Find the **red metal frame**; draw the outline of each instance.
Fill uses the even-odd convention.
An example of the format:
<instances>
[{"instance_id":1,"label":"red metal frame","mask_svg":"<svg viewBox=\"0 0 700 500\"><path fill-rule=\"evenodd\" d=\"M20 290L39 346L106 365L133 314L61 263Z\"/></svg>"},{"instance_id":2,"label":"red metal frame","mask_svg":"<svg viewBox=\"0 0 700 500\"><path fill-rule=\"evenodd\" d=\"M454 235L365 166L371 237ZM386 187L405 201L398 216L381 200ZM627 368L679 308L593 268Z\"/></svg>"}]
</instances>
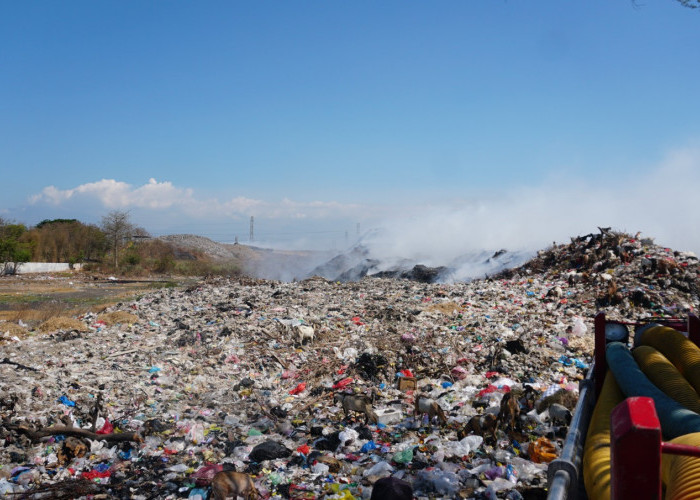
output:
<instances>
[{"instance_id":1,"label":"red metal frame","mask_svg":"<svg viewBox=\"0 0 700 500\"><path fill-rule=\"evenodd\" d=\"M605 355L606 340L605 335L605 327L608 322L604 312L599 312L594 319L594 336L595 340L594 363L595 399L597 400L603 385L605 375L607 371L607 363ZM689 314L686 321L677 318L659 319L654 319L648 322L656 322L673 328L679 331L688 333L688 338L700 347L700 320L695 314ZM641 326L646 323L636 322L627 322L617 321L614 323L619 323L628 326Z\"/></svg>"},{"instance_id":2,"label":"red metal frame","mask_svg":"<svg viewBox=\"0 0 700 500\"><path fill-rule=\"evenodd\" d=\"M660 425L652 398L643 397L628 398L617 406L611 414L611 500L642 499L661 500L661 457L662 453L700 457L700 448L663 442ZM599 395L607 368L605 356L605 328L606 322L604 313L598 313L594 319L595 339L594 365L595 399ZM688 333L688 338L696 344L700 346L700 320L697 316L690 314L686 322L677 319L655 320L660 323ZM622 323L626 325L641 325L637 323Z\"/></svg>"},{"instance_id":3,"label":"red metal frame","mask_svg":"<svg viewBox=\"0 0 700 500\"><path fill-rule=\"evenodd\" d=\"M627 399L615 407L611 415L611 500L631 499L660 499L662 490L661 477L661 429L652 398L644 397L633 397Z\"/></svg>"}]
</instances>

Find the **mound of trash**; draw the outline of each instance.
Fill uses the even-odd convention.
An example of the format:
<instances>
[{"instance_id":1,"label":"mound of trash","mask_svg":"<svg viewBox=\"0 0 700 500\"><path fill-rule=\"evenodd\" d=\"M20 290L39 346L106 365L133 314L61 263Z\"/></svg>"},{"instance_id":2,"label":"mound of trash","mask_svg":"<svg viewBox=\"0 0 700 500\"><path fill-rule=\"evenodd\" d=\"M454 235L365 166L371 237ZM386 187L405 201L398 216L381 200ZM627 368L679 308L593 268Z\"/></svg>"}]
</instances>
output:
<instances>
[{"instance_id":1,"label":"mound of trash","mask_svg":"<svg viewBox=\"0 0 700 500\"><path fill-rule=\"evenodd\" d=\"M698 260L694 255L656 246L652 241L604 230L539 252L532 261L489 279L445 285L367 276L358 282L335 282L318 277L290 283L252 279L211 279L187 288L160 290L111 308L123 322L104 322L92 313L79 318L85 329L59 330L6 341L0 369L0 494L40 495L53 498L95 495L111 498L208 498L214 475L232 469L250 477L261 498L369 498L376 480L389 476L408 482L417 498L545 498L547 464L559 454L578 395L578 384L591 364L594 314L602 310L612 319L647 320L684 315L698 308Z\"/></svg>"}]
</instances>

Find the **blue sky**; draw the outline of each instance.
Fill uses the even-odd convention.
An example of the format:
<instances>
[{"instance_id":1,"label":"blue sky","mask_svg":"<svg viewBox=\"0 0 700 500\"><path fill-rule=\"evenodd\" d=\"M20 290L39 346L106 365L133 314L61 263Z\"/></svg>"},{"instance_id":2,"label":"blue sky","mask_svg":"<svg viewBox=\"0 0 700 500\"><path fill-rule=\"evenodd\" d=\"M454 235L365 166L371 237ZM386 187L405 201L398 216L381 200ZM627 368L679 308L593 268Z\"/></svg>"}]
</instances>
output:
<instances>
[{"instance_id":1,"label":"blue sky","mask_svg":"<svg viewBox=\"0 0 700 500\"><path fill-rule=\"evenodd\" d=\"M427 253L436 245L534 247L595 230L596 225L643 232L679 249L700 251L700 235L690 234L700 221L696 194L700 188L700 54L700 13L671 0L640 1L401 1L144 2L140 1L3 2L0 23L0 217L32 225L46 218L69 217L96 223L111 210L128 210L133 221L155 234L198 233L222 241L247 241L250 215L256 218L256 240L269 244L321 248L344 245L346 230L352 240L357 226L393 228L398 247L422 245Z\"/></svg>"}]
</instances>

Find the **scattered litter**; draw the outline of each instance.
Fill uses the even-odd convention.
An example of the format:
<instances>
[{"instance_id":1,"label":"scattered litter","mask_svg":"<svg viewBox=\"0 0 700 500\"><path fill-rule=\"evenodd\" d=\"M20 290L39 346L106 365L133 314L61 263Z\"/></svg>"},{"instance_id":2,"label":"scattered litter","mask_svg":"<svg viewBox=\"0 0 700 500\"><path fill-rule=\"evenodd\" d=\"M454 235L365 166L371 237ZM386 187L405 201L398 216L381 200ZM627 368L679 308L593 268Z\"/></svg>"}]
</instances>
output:
<instances>
[{"instance_id":1,"label":"scattered litter","mask_svg":"<svg viewBox=\"0 0 700 500\"><path fill-rule=\"evenodd\" d=\"M698 309L698 260L694 255L675 252L627 235L601 231L542 251L525 266L470 283L430 284L397 279L365 278L359 282L337 283L317 277L292 284L252 279L209 279L191 287L160 289L98 315L91 313L64 323L54 320L41 330L2 344L4 360L0 364L0 495L34 494L45 498L63 495L126 498L208 498L214 480L260 493L264 498L369 498L374 482L386 476L409 482L417 497L523 498L545 490L547 464L559 454L578 394L578 384L591 363L593 316L600 309L611 319L653 320ZM360 403L347 412L341 403L346 397ZM434 413L415 403L422 400L435 403Z\"/></svg>"}]
</instances>

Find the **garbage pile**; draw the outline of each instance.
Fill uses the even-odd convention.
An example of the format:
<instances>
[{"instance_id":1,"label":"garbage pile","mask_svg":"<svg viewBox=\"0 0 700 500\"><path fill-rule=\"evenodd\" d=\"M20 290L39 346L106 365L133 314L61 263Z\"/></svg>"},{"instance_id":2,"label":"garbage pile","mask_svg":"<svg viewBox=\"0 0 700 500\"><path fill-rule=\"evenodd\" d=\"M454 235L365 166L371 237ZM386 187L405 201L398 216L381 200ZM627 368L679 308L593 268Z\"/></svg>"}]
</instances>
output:
<instances>
[{"instance_id":1,"label":"garbage pile","mask_svg":"<svg viewBox=\"0 0 700 500\"><path fill-rule=\"evenodd\" d=\"M59 330L4 342L0 376L0 495L13 494L26 498L209 498L213 482L223 488L223 470L245 473L241 488L252 488L263 498L369 498L375 481L390 476L409 482L416 498L546 498L546 465L559 454L578 395L578 384L591 364L593 315L601 309L614 319L646 320L684 315L698 307L698 260L693 255L659 247L651 241L604 230L543 251L526 265L486 280L442 285L381 278L342 283L316 278L290 283L250 279L209 279L189 288L160 290L106 311L129 313L122 322L106 322L93 313L80 317L88 332Z\"/></svg>"}]
</instances>

